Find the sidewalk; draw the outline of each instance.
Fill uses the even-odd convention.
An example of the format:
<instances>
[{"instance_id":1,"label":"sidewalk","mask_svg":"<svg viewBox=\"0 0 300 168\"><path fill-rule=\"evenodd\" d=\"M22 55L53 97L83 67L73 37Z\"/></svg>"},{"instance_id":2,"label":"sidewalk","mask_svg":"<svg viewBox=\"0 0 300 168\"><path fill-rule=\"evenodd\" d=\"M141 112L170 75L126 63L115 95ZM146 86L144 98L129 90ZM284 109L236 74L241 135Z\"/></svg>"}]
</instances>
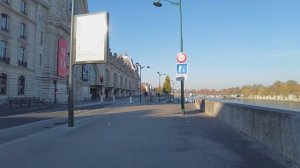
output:
<instances>
[{"instance_id":1,"label":"sidewalk","mask_svg":"<svg viewBox=\"0 0 300 168\"><path fill-rule=\"evenodd\" d=\"M65 125L60 125L52 128L48 128L39 133L6 143L0 145L0 167L9 168L30 168L34 167L53 168L64 168L68 167L77 168L93 168L97 167L104 168L135 168L139 167L144 168L197 168L201 167L210 168L229 168L233 167L258 168L273 167L271 168L294 167L293 165L287 165L284 159L277 155L261 144L233 129L229 126L219 121L204 114L194 114L183 116L180 113L180 106L175 104L164 104L156 105L151 104L143 105L108 108L94 110L89 113L90 117L76 116L76 123L74 128L69 128ZM194 112L193 103L186 106L188 111ZM5 134L11 134L8 130Z\"/></svg>"}]
</instances>

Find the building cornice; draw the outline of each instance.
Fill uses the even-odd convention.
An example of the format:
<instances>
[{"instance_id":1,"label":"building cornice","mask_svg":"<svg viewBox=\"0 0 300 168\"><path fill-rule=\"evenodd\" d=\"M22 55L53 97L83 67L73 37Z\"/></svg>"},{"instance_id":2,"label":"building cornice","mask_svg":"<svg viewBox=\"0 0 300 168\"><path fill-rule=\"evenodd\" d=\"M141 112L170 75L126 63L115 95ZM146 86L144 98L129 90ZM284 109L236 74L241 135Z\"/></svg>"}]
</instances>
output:
<instances>
[{"instance_id":1,"label":"building cornice","mask_svg":"<svg viewBox=\"0 0 300 168\"><path fill-rule=\"evenodd\" d=\"M7 11L8 10L14 14L31 23L35 25L36 25L36 21L35 21L28 16L21 13L17 10L13 8L9 5L5 4L4 2L0 2L0 7L4 7Z\"/></svg>"}]
</instances>

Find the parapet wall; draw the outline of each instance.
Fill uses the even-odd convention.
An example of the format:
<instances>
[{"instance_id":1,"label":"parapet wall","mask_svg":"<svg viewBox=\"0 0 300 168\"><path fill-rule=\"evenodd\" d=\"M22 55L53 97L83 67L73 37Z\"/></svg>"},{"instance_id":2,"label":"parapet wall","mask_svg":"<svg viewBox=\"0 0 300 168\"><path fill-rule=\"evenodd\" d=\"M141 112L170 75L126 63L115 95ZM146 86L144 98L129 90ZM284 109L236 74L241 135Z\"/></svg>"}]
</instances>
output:
<instances>
[{"instance_id":1,"label":"parapet wall","mask_svg":"<svg viewBox=\"0 0 300 168\"><path fill-rule=\"evenodd\" d=\"M289 158L299 163L300 163L300 112L296 112L284 110L261 107L246 105L213 101L199 99L195 101L196 107L208 114L221 120L235 128L236 128L276 151Z\"/></svg>"}]
</instances>

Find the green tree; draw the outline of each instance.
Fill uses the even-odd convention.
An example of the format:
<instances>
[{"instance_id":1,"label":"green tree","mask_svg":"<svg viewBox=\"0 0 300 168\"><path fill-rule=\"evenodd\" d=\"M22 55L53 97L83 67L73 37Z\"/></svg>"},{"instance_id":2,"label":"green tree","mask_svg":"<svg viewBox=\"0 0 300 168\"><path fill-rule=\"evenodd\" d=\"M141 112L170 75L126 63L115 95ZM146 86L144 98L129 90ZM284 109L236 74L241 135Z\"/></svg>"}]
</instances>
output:
<instances>
[{"instance_id":1,"label":"green tree","mask_svg":"<svg viewBox=\"0 0 300 168\"><path fill-rule=\"evenodd\" d=\"M164 82L163 87L163 93L168 94L171 92L172 88L171 89L170 77L167 75Z\"/></svg>"}]
</instances>

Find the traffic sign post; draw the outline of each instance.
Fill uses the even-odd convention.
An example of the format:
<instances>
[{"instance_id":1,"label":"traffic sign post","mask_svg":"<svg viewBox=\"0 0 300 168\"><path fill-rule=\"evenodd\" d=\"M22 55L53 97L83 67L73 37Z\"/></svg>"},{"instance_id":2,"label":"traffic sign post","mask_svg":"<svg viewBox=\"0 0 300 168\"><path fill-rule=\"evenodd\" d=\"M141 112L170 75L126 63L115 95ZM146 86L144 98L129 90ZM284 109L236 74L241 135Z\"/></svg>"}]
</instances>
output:
<instances>
[{"instance_id":1,"label":"traffic sign post","mask_svg":"<svg viewBox=\"0 0 300 168\"><path fill-rule=\"evenodd\" d=\"M176 80L181 82L181 107L183 114L184 115L185 115L184 100L184 81L187 80L188 68L188 64L186 63L187 59L187 54L183 52L181 52L177 54L176 59L177 63L176 68Z\"/></svg>"}]
</instances>

